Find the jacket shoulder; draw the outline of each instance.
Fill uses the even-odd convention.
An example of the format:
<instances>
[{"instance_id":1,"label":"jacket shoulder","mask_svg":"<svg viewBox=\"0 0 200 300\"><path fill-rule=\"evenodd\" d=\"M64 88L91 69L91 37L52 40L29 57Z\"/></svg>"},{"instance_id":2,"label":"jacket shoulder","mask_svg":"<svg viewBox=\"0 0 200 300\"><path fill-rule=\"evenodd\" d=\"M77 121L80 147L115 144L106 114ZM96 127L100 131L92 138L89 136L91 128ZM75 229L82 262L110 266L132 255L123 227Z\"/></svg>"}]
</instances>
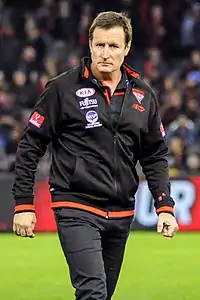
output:
<instances>
[{"instance_id":1,"label":"jacket shoulder","mask_svg":"<svg viewBox=\"0 0 200 300\"><path fill-rule=\"evenodd\" d=\"M76 68L71 69L56 76L52 78L49 82L55 83L58 87L63 87L61 86L67 87L72 86L72 85L77 83L79 79L80 73L80 67L76 67Z\"/></svg>"}]
</instances>

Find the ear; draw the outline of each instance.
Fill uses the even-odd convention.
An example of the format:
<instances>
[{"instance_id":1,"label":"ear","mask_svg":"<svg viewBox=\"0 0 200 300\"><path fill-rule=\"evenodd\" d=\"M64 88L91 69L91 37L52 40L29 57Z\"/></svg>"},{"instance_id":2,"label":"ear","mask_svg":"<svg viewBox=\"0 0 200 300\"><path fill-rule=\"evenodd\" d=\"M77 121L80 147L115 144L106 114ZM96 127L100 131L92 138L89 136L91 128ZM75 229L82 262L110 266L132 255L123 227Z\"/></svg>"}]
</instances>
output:
<instances>
[{"instance_id":1,"label":"ear","mask_svg":"<svg viewBox=\"0 0 200 300\"><path fill-rule=\"evenodd\" d=\"M127 56L130 50L131 46L131 40L127 45L125 49L125 56Z\"/></svg>"},{"instance_id":2,"label":"ear","mask_svg":"<svg viewBox=\"0 0 200 300\"><path fill-rule=\"evenodd\" d=\"M92 40L89 40L89 47L91 53L92 47Z\"/></svg>"}]
</instances>

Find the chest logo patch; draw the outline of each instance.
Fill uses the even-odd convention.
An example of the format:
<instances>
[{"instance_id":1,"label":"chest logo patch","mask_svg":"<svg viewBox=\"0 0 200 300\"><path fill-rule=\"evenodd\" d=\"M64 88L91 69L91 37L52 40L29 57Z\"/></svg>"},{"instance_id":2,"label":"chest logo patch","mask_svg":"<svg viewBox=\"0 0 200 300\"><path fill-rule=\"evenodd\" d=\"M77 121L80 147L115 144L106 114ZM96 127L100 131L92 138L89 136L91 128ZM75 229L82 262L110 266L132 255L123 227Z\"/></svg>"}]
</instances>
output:
<instances>
[{"instance_id":1,"label":"chest logo patch","mask_svg":"<svg viewBox=\"0 0 200 300\"><path fill-rule=\"evenodd\" d=\"M86 115L86 119L88 123L87 124L85 127L87 129L97 127L99 127L103 125L98 121L99 117L96 111L92 110L91 110L87 112Z\"/></svg>"},{"instance_id":2,"label":"chest logo patch","mask_svg":"<svg viewBox=\"0 0 200 300\"><path fill-rule=\"evenodd\" d=\"M87 109L93 107L98 107L98 104L97 99L92 99L86 98L80 101L79 102L80 108L83 109Z\"/></svg>"},{"instance_id":3,"label":"chest logo patch","mask_svg":"<svg viewBox=\"0 0 200 300\"><path fill-rule=\"evenodd\" d=\"M141 104L142 101L145 95L146 94L142 91L134 88L133 87L132 92L136 98L139 103Z\"/></svg>"},{"instance_id":4,"label":"chest logo patch","mask_svg":"<svg viewBox=\"0 0 200 300\"><path fill-rule=\"evenodd\" d=\"M133 104L133 108L139 111L140 112L144 112L145 110L146 109L142 106L138 104Z\"/></svg>"},{"instance_id":5,"label":"chest logo patch","mask_svg":"<svg viewBox=\"0 0 200 300\"><path fill-rule=\"evenodd\" d=\"M82 98L83 97L87 97L91 96L95 94L95 89L91 88L81 88L80 90L79 88L76 92L76 94L77 96Z\"/></svg>"}]
</instances>

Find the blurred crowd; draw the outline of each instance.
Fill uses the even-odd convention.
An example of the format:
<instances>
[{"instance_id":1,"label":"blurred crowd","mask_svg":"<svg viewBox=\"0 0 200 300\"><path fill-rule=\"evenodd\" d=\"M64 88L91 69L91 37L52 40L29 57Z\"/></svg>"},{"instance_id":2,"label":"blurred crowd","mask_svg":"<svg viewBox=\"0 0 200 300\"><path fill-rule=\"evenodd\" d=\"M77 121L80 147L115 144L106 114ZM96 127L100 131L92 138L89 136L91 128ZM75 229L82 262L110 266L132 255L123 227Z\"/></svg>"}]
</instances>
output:
<instances>
[{"instance_id":1,"label":"blurred crowd","mask_svg":"<svg viewBox=\"0 0 200 300\"><path fill-rule=\"evenodd\" d=\"M172 176L189 174L199 172L200 168L200 19L200 3L190 0L162 0L158 1L150 0L118 0L114 1L78 0L54 0L4 1L0 0L0 171L13 172L16 150L19 139L33 107L48 80L66 70L79 64L80 57L88 55L88 29L93 18L99 11L110 10L126 12L132 20L133 30L133 48L127 60L136 70L140 72L143 79L153 87L158 97L163 124L166 130L169 147L169 163ZM46 173L49 167L50 156L48 152L39 164L40 172Z\"/></svg>"}]
</instances>

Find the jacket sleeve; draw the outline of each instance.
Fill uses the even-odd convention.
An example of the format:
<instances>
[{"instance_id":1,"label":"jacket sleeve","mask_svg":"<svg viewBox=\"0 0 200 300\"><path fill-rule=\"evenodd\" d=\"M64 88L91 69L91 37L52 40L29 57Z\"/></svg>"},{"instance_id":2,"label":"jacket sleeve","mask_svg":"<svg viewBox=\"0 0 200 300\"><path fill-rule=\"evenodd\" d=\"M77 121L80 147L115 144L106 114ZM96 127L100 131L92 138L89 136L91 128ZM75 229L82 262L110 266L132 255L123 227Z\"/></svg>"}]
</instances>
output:
<instances>
[{"instance_id":1,"label":"jacket sleeve","mask_svg":"<svg viewBox=\"0 0 200 300\"><path fill-rule=\"evenodd\" d=\"M15 212L30 211L35 211L34 203L33 188L35 179L35 175L40 158L45 154L48 145L56 134L56 130L58 125L59 107L59 97L57 85L55 80L53 80L48 82L43 93L41 94L38 102L37 102L26 127L19 143L16 155L15 170L15 176L12 191L15 201Z\"/></svg>"},{"instance_id":2,"label":"jacket sleeve","mask_svg":"<svg viewBox=\"0 0 200 300\"><path fill-rule=\"evenodd\" d=\"M151 96L151 100L149 118L148 126L147 131L142 137L142 146L141 150L140 163L142 167L143 171L148 183L149 188L154 199L154 204L157 214L164 212L174 214L174 202L170 195L170 185L169 176L168 163L167 159L168 149L165 138L165 133L158 110L158 106L156 98L153 96Z\"/></svg>"}]
</instances>

